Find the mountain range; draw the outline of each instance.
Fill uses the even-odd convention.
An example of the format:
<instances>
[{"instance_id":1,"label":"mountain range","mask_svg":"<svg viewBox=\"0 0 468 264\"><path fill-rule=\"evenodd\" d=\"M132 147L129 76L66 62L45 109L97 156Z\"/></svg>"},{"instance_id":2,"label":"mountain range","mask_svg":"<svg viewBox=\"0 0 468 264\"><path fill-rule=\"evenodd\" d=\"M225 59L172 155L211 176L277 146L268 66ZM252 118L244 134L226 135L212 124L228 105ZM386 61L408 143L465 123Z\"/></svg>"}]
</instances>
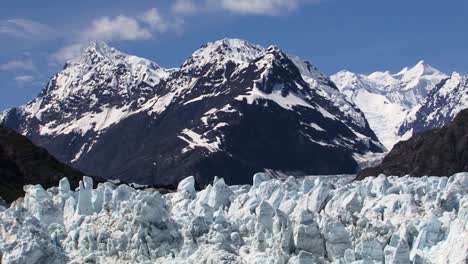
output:
<instances>
[{"instance_id":1,"label":"mountain range","mask_svg":"<svg viewBox=\"0 0 468 264\"><path fill-rule=\"evenodd\" d=\"M88 174L147 184L175 184L188 175L194 175L197 182L205 186L216 176L221 176L230 184L250 183L250 174L262 171L278 176L295 175L356 173L370 158L384 155L397 141L411 137L413 133L448 124L468 104L466 76L455 73L449 76L422 62L394 74L387 72L377 72L367 75L343 71L328 77L312 64L275 46L263 47L237 39L223 39L203 45L178 68L166 69L151 61L123 53L102 42L93 42L76 58L66 63L63 69L54 76L35 99L23 106L6 110L0 114L0 124L10 127L46 149L61 161L69 164Z\"/></svg>"},{"instance_id":2,"label":"mountain range","mask_svg":"<svg viewBox=\"0 0 468 264\"><path fill-rule=\"evenodd\" d=\"M357 74L347 71L342 71L330 77L337 85L340 90L364 112L371 127L388 150L392 148L395 143L402 139L400 132L399 134L400 127L407 117L410 111L420 106L420 105L433 88L443 80L447 78L445 74L424 63L424 61L420 61L414 67L410 68L406 67L399 72L395 74L388 72L375 72L368 75L361 74Z\"/></svg>"},{"instance_id":3,"label":"mountain range","mask_svg":"<svg viewBox=\"0 0 468 264\"><path fill-rule=\"evenodd\" d=\"M39 145L45 147L58 158L89 174L148 184L175 183L188 175L194 175L198 182L205 184L218 174L232 184L248 182L251 174L265 169L278 174L323 174L354 173L358 168L356 157L370 153L381 153L385 150L369 126L362 112L341 93L333 83L314 66L273 46L265 48L237 39L225 39L202 46L177 69L163 69L154 63L118 51L101 42L94 42L77 58L67 63L62 71L53 77L39 95L27 105L7 111L2 119L2 123L26 135Z\"/></svg>"}]
</instances>

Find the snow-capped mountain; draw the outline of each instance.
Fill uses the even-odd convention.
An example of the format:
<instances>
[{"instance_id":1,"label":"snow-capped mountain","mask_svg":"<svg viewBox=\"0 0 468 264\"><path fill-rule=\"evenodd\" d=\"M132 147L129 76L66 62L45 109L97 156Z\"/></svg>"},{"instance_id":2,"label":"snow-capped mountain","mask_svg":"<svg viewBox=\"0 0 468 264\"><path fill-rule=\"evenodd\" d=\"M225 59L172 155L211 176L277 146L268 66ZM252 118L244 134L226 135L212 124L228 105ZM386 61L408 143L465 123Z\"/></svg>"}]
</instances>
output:
<instances>
[{"instance_id":1,"label":"snow-capped mountain","mask_svg":"<svg viewBox=\"0 0 468 264\"><path fill-rule=\"evenodd\" d=\"M199 183L205 184L216 175L224 176L229 183L245 183L251 180L242 176L266 169L277 173L294 174L330 174L355 172L358 165L356 160L369 153L381 153L384 149L369 126L363 113L341 93L331 81L312 65L273 46L263 48L238 39L225 39L203 45L177 69L166 70L149 61L122 53L102 43L94 43L78 58L70 62L50 82L37 98L25 106L10 110L1 122L18 130L49 150L60 159L70 163L87 173L143 183L174 184L187 175L194 175Z\"/></svg>"},{"instance_id":2,"label":"snow-capped mountain","mask_svg":"<svg viewBox=\"0 0 468 264\"><path fill-rule=\"evenodd\" d=\"M468 75L461 75L458 73L454 72L450 77L444 80L436 86L424 100L407 115L399 130L399 134L405 137L421 131L444 126L450 123L461 110L468 108Z\"/></svg>"},{"instance_id":3,"label":"snow-capped mountain","mask_svg":"<svg viewBox=\"0 0 468 264\"><path fill-rule=\"evenodd\" d=\"M410 111L419 105L435 86L448 76L421 61L411 68L406 67L394 75L389 72L375 72L369 75L357 74L347 71L341 71L331 77L341 91L364 112L369 124L385 147L389 150L402 138L398 132L401 125Z\"/></svg>"},{"instance_id":4,"label":"snow-capped mountain","mask_svg":"<svg viewBox=\"0 0 468 264\"><path fill-rule=\"evenodd\" d=\"M84 50L80 56L66 63L62 71L53 76L46 86L36 98L26 105L15 109L6 110L3 114L4 124L13 128L37 142L42 143L38 137L48 136L52 138L58 135L68 135L73 134L85 140L86 144L76 143L72 138L64 151L70 154L75 153L74 157L67 155L58 155L62 160L67 161L77 159L82 152L90 149L94 141L99 137L99 133L138 110L146 101L154 96L156 84L168 77L172 70L163 69L151 61L122 53L102 42L93 42ZM52 145L44 144L55 154L57 154Z\"/></svg>"}]
</instances>

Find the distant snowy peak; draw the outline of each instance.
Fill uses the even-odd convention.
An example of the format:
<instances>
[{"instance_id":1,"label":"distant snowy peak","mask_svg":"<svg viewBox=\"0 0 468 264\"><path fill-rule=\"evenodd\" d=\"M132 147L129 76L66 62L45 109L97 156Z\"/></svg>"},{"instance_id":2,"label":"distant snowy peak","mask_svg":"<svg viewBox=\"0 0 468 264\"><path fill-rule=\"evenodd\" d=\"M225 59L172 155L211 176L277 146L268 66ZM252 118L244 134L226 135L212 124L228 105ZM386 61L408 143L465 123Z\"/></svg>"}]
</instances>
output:
<instances>
[{"instance_id":1,"label":"distant snowy peak","mask_svg":"<svg viewBox=\"0 0 468 264\"><path fill-rule=\"evenodd\" d=\"M381 142L390 150L395 143L399 141L401 137L398 132L401 125L410 111L419 105L435 86L448 76L422 61L411 67L406 67L394 75L388 71L382 72L375 72L368 75L358 74L348 71L341 71L330 77L335 84L336 84L341 92L346 95L348 99L356 104L364 113L368 121L370 126L374 131Z\"/></svg>"},{"instance_id":2,"label":"distant snowy peak","mask_svg":"<svg viewBox=\"0 0 468 264\"><path fill-rule=\"evenodd\" d=\"M360 90L365 90L369 92L380 93L377 89L374 88L375 84L371 83L367 78L367 76L361 74L357 74L346 70L343 70L331 76L331 80L335 83L340 91L345 94L348 98L353 99Z\"/></svg>"},{"instance_id":3,"label":"distant snowy peak","mask_svg":"<svg viewBox=\"0 0 468 264\"><path fill-rule=\"evenodd\" d=\"M422 101L427 95L439 82L448 77L447 75L427 64L421 61L411 68L406 67L396 74L392 74L388 71L384 72L375 72L367 76L367 80L375 85L375 87L383 93L393 102L400 104L408 110L414 107Z\"/></svg>"},{"instance_id":4,"label":"distant snowy peak","mask_svg":"<svg viewBox=\"0 0 468 264\"><path fill-rule=\"evenodd\" d=\"M409 135L418 132L430 129L444 126L450 123L461 110L468 108L468 75L461 75L455 71L450 77L444 80L433 89L423 102L422 102L409 113L399 130L399 135Z\"/></svg>"},{"instance_id":5,"label":"distant snowy peak","mask_svg":"<svg viewBox=\"0 0 468 264\"><path fill-rule=\"evenodd\" d=\"M447 75L434 68L421 60L414 66L410 68L406 67L397 73L393 74L388 71L382 72L377 71L368 75L367 78L371 81L379 85L381 85L384 91L399 90L406 90L411 89L416 87L421 79L428 80L434 85L441 81L443 79L447 77ZM424 86L429 90L433 88L429 85Z\"/></svg>"}]
</instances>

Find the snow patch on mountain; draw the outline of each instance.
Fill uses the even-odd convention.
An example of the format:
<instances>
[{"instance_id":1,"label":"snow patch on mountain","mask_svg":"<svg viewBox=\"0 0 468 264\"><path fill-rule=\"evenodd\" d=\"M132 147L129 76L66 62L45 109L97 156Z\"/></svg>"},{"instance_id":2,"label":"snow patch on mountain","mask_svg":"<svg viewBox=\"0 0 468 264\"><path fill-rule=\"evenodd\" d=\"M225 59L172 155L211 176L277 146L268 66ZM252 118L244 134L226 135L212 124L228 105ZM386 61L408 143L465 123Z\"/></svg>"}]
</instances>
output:
<instances>
[{"instance_id":1,"label":"snow patch on mountain","mask_svg":"<svg viewBox=\"0 0 468 264\"><path fill-rule=\"evenodd\" d=\"M39 185L25 187L26 195L7 208L0 207L0 253L3 263L156 263L410 263L463 263L468 256L468 173L461 173L448 177L370 177L362 181L352 181L352 176L315 176L298 179L290 177L283 180L273 179L265 173L254 174L252 186L227 186L223 179L216 179L203 190L196 192L194 177L189 177L179 183L176 193L161 194L154 190L137 190L126 185L116 185L110 182L100 184L94 190L91 178L85 177L76 191L71 190L67 180L63 179L58 186L45 190Z\"/></svg>"},{"instance_id":2,"label":"snow patch on mountain","mask_svg":"<svg viewBox=\"0 0 468 264\"><path fill-rule=\"evenodd\" d=\"M215 142L211 142L207 139L202 136L204 135L201 135L189 129L184 129L179 136L179 138L183 140L189 144L189 145L182 150L182 154L197 147L205 148L206 149L210 152L215 152L220 150L220 148L221 142L219 137L216 137L216 141Z\"/></svg>"}]
</instances>

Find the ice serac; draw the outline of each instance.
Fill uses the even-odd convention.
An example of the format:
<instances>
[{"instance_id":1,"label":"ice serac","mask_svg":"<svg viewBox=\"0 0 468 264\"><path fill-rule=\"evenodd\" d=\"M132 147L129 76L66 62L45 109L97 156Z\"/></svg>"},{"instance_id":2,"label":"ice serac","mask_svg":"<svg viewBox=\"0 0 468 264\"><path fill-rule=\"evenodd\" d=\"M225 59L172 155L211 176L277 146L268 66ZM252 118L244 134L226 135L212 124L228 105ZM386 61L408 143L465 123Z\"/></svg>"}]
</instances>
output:
<instances>
[{"instance_id":1,"label":"ice serac","mask_svg":"<svg viewBox=\"0 0 468 264\"><path fill-rule=\"evenodd\" d=\"M448 76L422 61L421 61L411 68L406 67L399 72L395 74L388 72L375 72L368 75L361 74L357 74L347 71L341 71L331 76L331 79L343 93L363 111L368 121L370 126L374 131L379 139L389 151L403 136L399 133L400 127L411 111L418 107L419 105L434 88L438 84Z\"/></svg>"},{"instance_id":2,"label":"ice serac","mask_svg":"<svg viewBox=\"0 0 468 264\"><path fill-rule=\"evenodd\" d=\"M459 173L448 177L425 177L421 178L384 176L366 178L362 181L353 181L353 177L341 176L319 176L281 180L256 176L255 186L242 185L228 186L219 177L204 190L193 192L193 176L183 181L176 192L161 195L153 189L137 190L125 185L118 186L109 182L99 184L96 189L90 188L92 182L86 177L78 190L70 190L65 179L58 186L45 190L40 186L26 186L26 197L18 200L9 208L0 210L0 253L2 263L225 263L446 263L453 264L464 263L468 257L468 173ZM322 209L315 211L308 209L309 194L324 185L329 186L329 195ZM339 202L349 200L359 201L355 206L343 208ZM84 208L90 209L87 213L83 213ZM83 200L85 194L90 196Z\"/></svg>"},{"instance_id":3,"label":"ice serac","mask_svg":"<svg viewBox=\"0 0 468 264\"><path fill-rule=\"evenodd\" d=\"M332 81L311 64L274 46L261 47L239 39L223 39L205 44L192 54L178 69L166 70L149 61L125 54L98 41L86 49L80 57L69 62L51 81L38 97L25 106L10 112L5 122L46 148L61 160L72 164L89 175L99 175L142 184L159 184L175 186L188 175L193 175L196 183L204 187L217 176L223 177L227 184L249 184L253 180L249 175L260 172L283 177L305 175L355 173L359 168L360 157L375 153L383 153L384 149L369 125L363 113L340 92Z\"/></svg>"}]
</instances>

